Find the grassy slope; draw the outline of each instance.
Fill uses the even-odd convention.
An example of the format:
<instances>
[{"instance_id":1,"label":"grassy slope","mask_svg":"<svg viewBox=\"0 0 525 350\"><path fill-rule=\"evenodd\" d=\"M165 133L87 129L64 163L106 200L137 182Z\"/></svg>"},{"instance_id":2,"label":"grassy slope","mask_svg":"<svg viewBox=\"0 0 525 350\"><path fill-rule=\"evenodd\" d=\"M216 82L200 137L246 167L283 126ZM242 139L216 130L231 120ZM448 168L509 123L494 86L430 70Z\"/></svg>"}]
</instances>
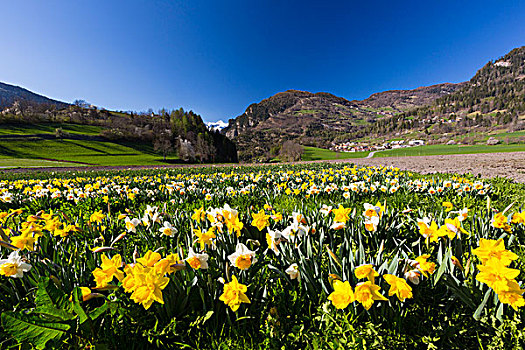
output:
<instances>
[{"instance_id":1,"label":"grassy slope","mask_svg":"<svg viewBox=\"0 0 525 350\"><path fill-rule=\"evenodd\" d=\"M315 160L327 160L338 159L359 158L363 158L367 156L370 152L356 152L352 153L348 152L336 152L329 150L320 148L304 146L304 152L302 156L302 160L306 161Z\"/></svg>"},{"instance_id":2,"label":"grassy slope","mask_svg":"<svg viewBox=\"0 0 525 350\"><path fill-rule=\"evenodd\" d=\"M57 140L17 141L0 141L0 158L49 159L72 161L98 165L159 165L164 163L161 156L153 152L152 147L148 145L126 144L120 144L109 142L72 140L65 140L61 141ZM20 159L20 164L14 164L20 166L24 165L25 160Z\"/></svg>"},{"instance_id":3,"label":"grassy slope","mask_svg":"<svg viewBox=\"0 0 525 350\"><path fill-rule=\"evenodd\" d=\"M34 159L6 158L8 159L0 159L0 168L7 168L30 167L69 167L73 164L66 162L61 162L44 160ZM84 165L79 165L82 166Z\"/></svg>"},{"instance_id":4,"label":"grassy slope","mask_svg":"<svg viewBox=\"0 0 525 350\"><path fill-rule=\"evenodd\" d=\"M80 135L97 135L104 129L99 126L67 124L50 123L52 124L37 124L33 125L25 124L0 124L0 135L20 135L43 134L54 134L56 128L62 128L64 132Z\"/></svg>"},{"instance_id":5,"label":"grassy slope","mask_svg":"<svg viewBox=\"0 0 525 350\"><path fill-rule=\"evenodd\" d=\"M496 145L492 146L482 145L475 145L471 146L463 145L432 145L415 147L398 149L388 150L375 153L373 157L384 157L407 156L439 155L454 154L467 154L484 153L507 152L525 151L525 144L512 144L508 145Z\"/></svg>"},{"instance_id":6,"label":"grassy slope","mask_svg":"<svg viewBox=\"0 0 525 350\"><path fill-rule=\"evenodd\" d=\"M44 161L43 159L48 159L77 162L96 165L157 165L166 164L160 155L153 152L152 146L148 144L126 143L115 143L110 141L58 140L0 140L0 167L61 166L77 166L70 163ZM19 135L54 134L55 130L60 127L66 133L80 135L99 135L103 128L98 126L50 123L52 124L4 124L0 125L0 135ZM173 161L177 157L169 157L167 161Z\"/></svg>"}]
</instances>

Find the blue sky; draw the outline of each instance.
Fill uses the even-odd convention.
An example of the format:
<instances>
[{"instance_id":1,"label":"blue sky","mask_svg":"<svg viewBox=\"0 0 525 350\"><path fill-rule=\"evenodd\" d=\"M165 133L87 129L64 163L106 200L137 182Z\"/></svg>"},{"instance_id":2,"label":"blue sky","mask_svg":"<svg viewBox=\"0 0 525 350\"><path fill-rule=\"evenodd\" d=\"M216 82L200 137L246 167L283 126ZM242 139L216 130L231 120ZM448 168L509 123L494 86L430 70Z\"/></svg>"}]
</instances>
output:
<instances>
[{"instance_id":1,"label":"blue sky","mask_svg":"<svg viewBox=\"0 0 525 350\"><path fill-rule=\"evenodd\" d=\"M140 110L181 107L196 111L207 121L226 120L242 113L248 105L288 89L329 92L350 99L363 99L376 92L392 89L408 89L444 82L458 82L467 80L488 61L502 56L513 48L525 45L525 1L292 1L283 0L251 1L167 1L27 0L0 2L3 32L0 38L0 81L21 86L50 97L70 102L76 99L84 99L96 105L115 110Z\"/></svg>"}]
</instances>

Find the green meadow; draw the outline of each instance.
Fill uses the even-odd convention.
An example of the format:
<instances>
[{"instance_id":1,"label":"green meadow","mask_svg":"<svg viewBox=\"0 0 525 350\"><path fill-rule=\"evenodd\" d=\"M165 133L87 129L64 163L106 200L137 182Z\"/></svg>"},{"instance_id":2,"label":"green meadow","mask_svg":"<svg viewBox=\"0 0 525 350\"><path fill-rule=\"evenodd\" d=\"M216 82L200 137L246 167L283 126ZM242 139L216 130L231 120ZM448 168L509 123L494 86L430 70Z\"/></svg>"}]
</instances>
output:
<instances>
[{"instance_id":1,"label":"green meadow","mask_svg":"<svg viewBox=\"0 0 525 350\"><path fill-rule=\"evenodd\" d=\"M510 152L525 151L525 144L512 144L506 145L502 144L493 146L483 145L431 145L387 150L378 152L374 154L374 157L387 157L410 156L444 155L453 154L468 154L485 153Z\"/></svg>"},{"instance_id":2,"label":"green meadow","mask_svg":"<svg viewBox=\"0 0 525 350\"><path fill-rule=\"evenodd\" d=\"M352 153L348 152L336 152L326 149L319 148L315 147L304 146L304 152L302 156L302 161L327 160L342 159L359 158L363 158L367 156L370 152L356 152Z\"/></svg>"},{"instance_id":3,"label":"green meadow","mask_svg":"<svg viewBox=\"0 0 525 350\"><path fill-rule=\"evenodd\" d=\"M154 152L152 146L147 144L117 143L101 141L95 141L73 140L68 139L62 140L37 140L25 141L27 140L4 141L0 139L0 165L8 161L10 166L29 166L27 160L45 159L47 160L77 162L87 165L115 166L124 165L156 165L167 164L163 160L162 156ZM178 158L173 157L168 157L168 162Z\"/></svg>"}]
</instances>

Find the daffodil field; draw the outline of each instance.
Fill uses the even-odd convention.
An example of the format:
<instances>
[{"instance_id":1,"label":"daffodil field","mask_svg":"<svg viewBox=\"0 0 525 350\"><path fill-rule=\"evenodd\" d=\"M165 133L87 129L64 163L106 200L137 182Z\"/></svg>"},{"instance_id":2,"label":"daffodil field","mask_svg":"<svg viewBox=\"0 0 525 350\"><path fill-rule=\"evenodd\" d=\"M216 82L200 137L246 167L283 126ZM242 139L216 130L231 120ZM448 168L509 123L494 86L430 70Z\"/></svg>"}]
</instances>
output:
<instances>
[{"instance_id":1,"label":"daffodil field","mask_svg":"<svg viewBox=\"0 0 525 350\"><path fill-rule=\"evenodd\" d=\"M0 179L0 349L88 348L103 349L189 348L334 349L342 348L509 349L521 348L525 339L523 328L525 280L525 202L523 186L514 184L511 191L505 182L447 175L420 176L392 168L360 167L332 164L161 170L127 172L2 175Z\"/></svg>"}]
</instances>

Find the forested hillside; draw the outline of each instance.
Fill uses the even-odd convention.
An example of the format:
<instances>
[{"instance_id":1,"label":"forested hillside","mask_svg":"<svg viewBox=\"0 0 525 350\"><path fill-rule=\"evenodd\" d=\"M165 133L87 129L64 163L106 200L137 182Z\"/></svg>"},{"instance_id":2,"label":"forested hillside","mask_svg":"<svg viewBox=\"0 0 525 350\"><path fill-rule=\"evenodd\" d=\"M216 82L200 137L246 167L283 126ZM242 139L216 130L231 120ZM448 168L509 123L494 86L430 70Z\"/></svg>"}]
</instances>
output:
<instances>
[{"instance_id":1,"label":"forested hillside","mask_svg":"<svg viewBox=\"0 0 525 350\"><path fill-rule=\"evenodd\" d=\"M451 135L464 134L468 132L486 132L494 129L505 128L509 131L517 131L525 129L525 46L513 50L503 57L494 61L489 62L477 72L475 76L460 89L448 95L439 98L429 105L412 109L398 115L383 119L352 135L354 137L362 137L367 134L380 135L388 135L394 133L421 131L428 135L450 134Z\"/></svg>"},{"instance_id":2,"label":"forested hillside","mask_svg":"<svg viewBox=\"0 0 525 350\"><path fill-rule=\"evenodd\" d=\"M205 125L201 117L192 111L176 110L162 110L157 113L126 113L76 105L71 105L65 108L59 108L54 104L22 102L16 101L12 107L4 109L0 114L0 124L26 124L59 123L102 126L103 129L99 136L112 141L129 141L153 144L155 150L164 155L176 152L182 160L192 162L238 162L236 146L226 137L218 132L209 130ZM57 130L57 138L65 135L59 135L61 130Z\"/></svg>"}]
</instances>

